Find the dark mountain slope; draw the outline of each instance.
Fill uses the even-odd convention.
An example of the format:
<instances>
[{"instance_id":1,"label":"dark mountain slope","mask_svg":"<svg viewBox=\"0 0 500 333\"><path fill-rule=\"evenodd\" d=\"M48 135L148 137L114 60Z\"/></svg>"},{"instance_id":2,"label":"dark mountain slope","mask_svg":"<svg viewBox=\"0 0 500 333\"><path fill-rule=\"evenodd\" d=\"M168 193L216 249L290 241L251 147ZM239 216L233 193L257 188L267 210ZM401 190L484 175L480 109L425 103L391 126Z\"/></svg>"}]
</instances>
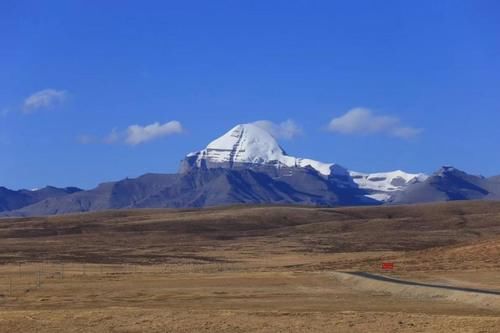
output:
<instances>
[{"instance_id":1,"label":"dark mountain slope","mask_svg":"<svg viewBox=\"0 0 500 333\"><path fill-rule=\"evenodd\" d=\"M479 176L470 175L462 171L452 167L443 167L423 182L409 185L405 190L395 195L391 201L393 204L416 203L461 200L470 200L493 199L497 198L500 191L500 182L497 182L493 179L489 179Z\"/></svg>"},{"instance_id":2,"label":"dark mountain slope","mask_svg":"<svg viewBox=\"0 0 500 333\"><path fill-rule=\"evenodd\" d=\"M369 204L379 203L364 196L365 192L338 179L321 177L315 170L309 168L263 169L227 169L223 168L197 169L181 174L149 174L136 178L102 184L94 189L58 198L50 198L8 213L3 215L19 215L23 216L46 215L128 208L180 208L240 204L269 204L280 203L331 206Z\"/></svg>"},{"instance_id":3,"label":"dark mountain slope","mask_svg":"<svg viewBox=\"0 0 500 333\"><path fill-rule=\"evenodd\" d=\"M36 190L20 190L16 191L8 189L4 187L0 187L0 212L14 210L30 205L49 198L57 198L81 191L81 189L75 187L59 188L48 186L44 188Z\"/></svg>"}]
</instances>

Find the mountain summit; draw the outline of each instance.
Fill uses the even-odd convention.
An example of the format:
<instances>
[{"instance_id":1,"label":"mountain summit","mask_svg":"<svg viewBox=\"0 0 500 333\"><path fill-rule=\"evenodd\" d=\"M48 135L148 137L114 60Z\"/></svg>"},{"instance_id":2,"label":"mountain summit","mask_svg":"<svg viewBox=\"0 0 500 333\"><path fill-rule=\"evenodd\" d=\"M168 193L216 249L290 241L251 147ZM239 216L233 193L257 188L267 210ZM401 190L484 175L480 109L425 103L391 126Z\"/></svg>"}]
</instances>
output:
<instances>
[{"instance_id":1,"label":"mountain summit","mask_svg":"<svg viewBox=\"0 0 500 333\"><path fill-rule=\"evenodd\" d=\"M346 174L347 170L338 165L319 162L314 160L289 156L270 133L254 124L241 124L234 127L223 135L213 141L204 149L187 155L181 166L181 172L185 172L195 168L217 168L221 167L230 168L236 168L258 166L271 166L279 168L283 167L288 168L300 168L311 167L323 175L327 176L333 173L340 174Z\"/></svg>"},{"instance_id":2,"label":"mountain summit","mask_svg":"<svg viewBox=\"0 0 500 333\"><path fill-rule=\"evenodd\" d=\"M337 163L326 163L306 158L293 157L287 154L270 133L254 124L241 124L234 127L223 135L213 141L203 150L188 154L181 164L180 172L185 173L198 169L224 168L229 169L255 169L272 173L279 173L287 172L288 177L299 169L309 168L317 172L319 176L334 179L338 182L343 182L344 186L360 188L366 191L366 196L377 201L387 201L394 192L403 190L410 183L423 181L428 177L424 174L412 174L400 170L370 174L348 170Z\"/></svg>"},{"instance_id":3,"label":"mountain summit","mask_svg":"<svg viewBox=\"0 0 500 333\"><path fill-rule=\"evenodd\" d=\"M399 193L390 199L391 202L397 204L405 204L419 202L430 202L460 200L496 200L500 199L500 184L495 177L489 179L481 176L470 175L463 171L451 166L443 166L424 181L419 183L411 184L403 192Z\"/></svg>"}]
</instances>

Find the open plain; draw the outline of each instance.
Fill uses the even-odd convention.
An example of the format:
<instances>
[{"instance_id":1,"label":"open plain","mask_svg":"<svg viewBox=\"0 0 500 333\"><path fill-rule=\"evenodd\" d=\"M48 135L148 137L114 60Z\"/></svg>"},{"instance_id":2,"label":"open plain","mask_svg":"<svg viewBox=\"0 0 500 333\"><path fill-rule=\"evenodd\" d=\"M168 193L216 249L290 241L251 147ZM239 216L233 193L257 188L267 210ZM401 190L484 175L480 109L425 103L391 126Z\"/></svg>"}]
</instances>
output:
<instances>
[{"instance_id":1,"label":"open plain","mask_svg":"<svg viewBox=\"0 0 500 333\"><path fill-rule=\"evenodd\" d=\"M195 210L135 210L30 218L0 219L0 332L500 332L500 202L455 202L444 204L358 208L322 208L279 206L241 206ZM381 262L393 262L394 270L382 271Z\"/></svg>"}]
</instances>

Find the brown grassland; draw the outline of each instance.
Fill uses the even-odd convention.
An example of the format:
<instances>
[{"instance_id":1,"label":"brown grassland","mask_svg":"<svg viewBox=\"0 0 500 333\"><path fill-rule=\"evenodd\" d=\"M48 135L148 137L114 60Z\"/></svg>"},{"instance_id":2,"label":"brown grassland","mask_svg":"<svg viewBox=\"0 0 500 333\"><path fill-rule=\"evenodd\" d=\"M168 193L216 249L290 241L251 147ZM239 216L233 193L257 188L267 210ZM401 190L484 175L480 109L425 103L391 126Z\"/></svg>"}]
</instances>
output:
<instances>
[{"instance_id":1,"label":"brown grassland","mask_svg":"<svg viewBox=\"0 0 500 333\"><path fill-rule=\"evenodd\" d=\"M500 202L455 202L442 204L385 207L325 208L279 206L249 206L185 210L149 210L117 211L49 217L0 219L0 332L500 332ZM442 286L438 288L419 285L401 284L349 273L352 272L367 272L409 281ZM381 271L381 264L384 260L395 263L394 271ZM472 291L457 290L446 286L477 289Z\"/></svg>"}]
</instances>

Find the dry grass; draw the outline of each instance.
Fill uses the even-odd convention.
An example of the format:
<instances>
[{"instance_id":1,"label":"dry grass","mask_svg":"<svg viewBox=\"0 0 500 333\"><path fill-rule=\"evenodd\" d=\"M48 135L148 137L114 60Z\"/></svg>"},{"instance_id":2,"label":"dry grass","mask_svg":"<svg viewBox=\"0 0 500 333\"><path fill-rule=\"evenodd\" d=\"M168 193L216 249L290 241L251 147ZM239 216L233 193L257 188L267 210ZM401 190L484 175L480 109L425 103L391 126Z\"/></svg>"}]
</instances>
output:
<instances>
[{"instance_id":1,"label":"dry grass","mask_svg":"<svg viewBox=\"0 0 500 333\"><path fill-rule=\"evenodd\" d=\"M432 332L496 332L500 324L500 309L464 299L428 295L362 282L336 278L331 272L337 270L357 270L380 272L380 261L395 261L397 270L390 274L415 280L500 290L500 204L489 202L471 202L420 206L327 209L300 207L235 207L201 210L158 210L124 211L25 219L0 219L0 332L306 332Z\"/></svg>"}]
</instances>

